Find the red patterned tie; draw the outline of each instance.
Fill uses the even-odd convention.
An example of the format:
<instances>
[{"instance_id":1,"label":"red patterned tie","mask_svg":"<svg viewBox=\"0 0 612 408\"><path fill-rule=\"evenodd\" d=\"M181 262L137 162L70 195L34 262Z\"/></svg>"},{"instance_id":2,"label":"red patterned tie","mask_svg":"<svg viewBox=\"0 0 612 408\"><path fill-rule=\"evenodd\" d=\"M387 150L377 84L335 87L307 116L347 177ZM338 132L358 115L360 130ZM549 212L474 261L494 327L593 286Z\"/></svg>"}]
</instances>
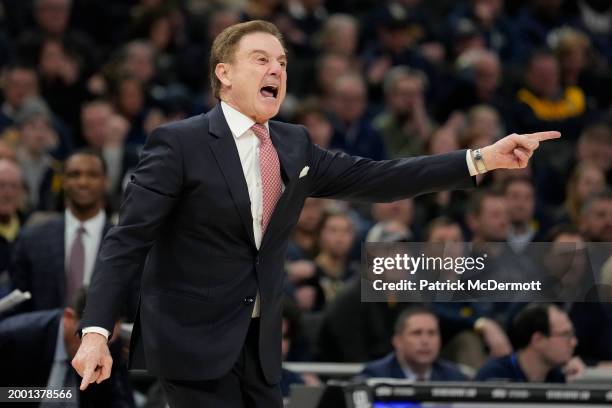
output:
<instances>
[{"instance_id":1,"label":"red patterned tie","mask_svg":"<svg viewBox=\"0 0 612 408\"><path fill-rule=\"evenodd\" d=\"M260 140L259 154L260 166L260 171L262 182L263 207L262 222L262 236L265 232L278 200L282 193L282 184L280 172L280 165L278 155L271 141L267 128L263 125L259 124L254 124L251 129Z\"/></svg>"}]
</instances>

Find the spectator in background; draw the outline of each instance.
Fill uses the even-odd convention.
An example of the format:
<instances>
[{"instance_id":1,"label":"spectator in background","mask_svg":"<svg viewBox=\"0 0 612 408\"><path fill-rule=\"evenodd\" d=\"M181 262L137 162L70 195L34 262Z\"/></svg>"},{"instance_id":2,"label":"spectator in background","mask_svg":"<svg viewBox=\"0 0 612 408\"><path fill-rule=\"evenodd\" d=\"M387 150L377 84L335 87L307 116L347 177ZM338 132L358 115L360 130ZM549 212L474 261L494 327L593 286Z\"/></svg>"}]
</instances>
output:
<instances>
[{"instance_id":1,"label":"spectator in background","mask_svg":"<svg viewBox=\"0 0 612 408\"><path fill-rule=\"evenodd\" d=\"M325 200L311 197L308 197L305 202L301 212L293 234L292 240L290 241L288 253L291 260L307 259L312 260L316 256L318 248L317 245L318 229L321 224L321 222L325 208Z\"/></svg>"},{"instance_id":2,"label":"spectator in background","mask_svg":"<svg viewBox=\"0 0 612 408\"><path fill-rule=\"evenodd\" d=\"M367 96L365 84L360 74L353 72L339 76L333 85L330 101L335 131L332 140L331 147L340 149L350 154L378 160L384 159L387 155L385 146L380 134L374 128L366 115L367 103Z\"/></svg>"},{"instance_id":3,"label":"spectator in background","mask_svg":"<svg viewBox=\"0 0 612 408\"><path fill-rule=\"evenodd\" d=\"M323 54L336 54L349 60L353 69L358 68L354 66L358 42L359 27L357 19L351 15L345 14L333 14L327 18L319 34L319 40L320 52Z\"/></svg>"},{"instance_id":4,"label":"spectator in background","mask_svg":"<svg viewBox=\"0 0 612 408\"><path fill-rule=\"evenodd\" d=\"M295 114L294 120L291 122L304 125L307 129L313 143L325 149L329 148L333 132L333 129L329 119L325 113L314 100L310 100L299 106Z\"/></svg>"},{"instance_id":5,"label":"spectator in background","mask_svg":"<svg viewBox=\"0 0 612 408\"><path fill-rule=\"evenodd\" d=\"M314 92L317 98L321 101L326 109L332 109L333 100L332 97L332 92L335 83L338 78L350 72L351 68L351 63L348 58L339 54L324 54L318 58L315 64L315 87ZM309 91L313 92L311 88Z\"/></svg>"},{"instance_id":6,"label":"spectator in background","mask_svg":"<svg viewBox=\"0 0 612 408\"><path fill-rule=\"evenodd\" d=\"M457 79L447 92L446 97L441 99L437 110L436 117L439 122L444 122L455 112L465 112L477 105L488 105L497 110L506 125L509 125L511 105L508 99L501 91L502 69L497 53L484 49L474 49L461 54L456 60Z\"/></svg>"},{"instance_id":7,"label":"spectator in background","mask_svg":"<svg viewBox=\"0 0 612 408\"><path fill-rule=\"evenodd\" d=\"M60 40L52 39L45 39L41 45L38 67L40 78L41 94L52 110L64 124L74 131L78 129L79 120L80 104L88 95L86 87L86 82L80 57L75 51L67 48Z\"/></svg>"},{"instance_id":8,"label":"spectator in background","mask_svg":"<svg viewBox=\"0 0 612 408\"><path fill-rule=\"evenodd\" d=\"M314 276L296 283L296 298L301 309L310 311L323 309L325 305L332 301L338 292L355 273L355 267L349 264L349 256L355 235L355 228L351 219L347 213L340 211L330 211L323 214L318 228L317 247L318 253L314 260L316 271Z\"/></svg>"},{"instance_id":9,"label":"spectator in background","mask_svg":"<svg viewBox=\"0 0 612 408\"><path fill-rule=\"evenodd\" d=\"M381 359L367 363L361 374L362 377L396 378L417 381L463 381L467 380L466 376L453 364L440 359L439 355L441 344L440 332L438 319L434 313L428 309L416 307L411 307L401 313L396 323L392 340L394 351Z\"/></svg>"},{"instance_id":10,"label":"spectator in background","mask_svg":"<svg viewBox=\"0 0 612 408\"><path fill-rule=\"evenodd\" d=\"M517 351L509 355L488 361L477 374L475 380L482 381L502 380L517 382L535 382L562 383L566 382L566 376L561 369L572 360L577 342L573 326L566 313L556 306L544 304L534 304L527 307L516 316L513 322L512 329L513 337Z\"/></svg>"},{"instance_id":11,"label":"spectator in background","mask_svg":"<svg viewBox=\"0 0 612 408\"><path fill-rule=\"evenodd\" d=\"M599 167L605 173L608 184L612 184L612 129L606 123L600 122L585 128L578 141L576 154L578 162L587 162L592 163Z\"/></svg>"},{"instance_id":12,"label":"spectator in background","mask_svg":"<svg viewBox=\"0 0 612 408\"><path fill-rule=\"evenodd\" d=\"M560 223L565 223L570 222L578 226L582 209L585 203L592 194L601 192L606 188L605 176L601 169L593 162L582 162L575 167L567 183L566 198L564 205L561 212L557 218Z\"/></svg>"},{"instance_id":13,"label":"spectator in background","mask_svg":"<svg viewBox=\"0 0 612 408\"><path fill-rule=\"evenodd\" d=\"M504 193L508 209L509 218L508 237L508 242L517 253L521 253L529 243L535 241L541 241L543 237L539 233L539 224L535 218L535 188L530 178L511 178L504 184Z\"/></svg>"},{"instance_id":14,"label":"spectator in background","mask_svg":"<svg viewBox=\"0 0 612 408\"><path fill-rule=\"evenodd\" d=\"M77 333L85 302L85 290L80 290L78 297L67 307L22 314L10 317L0 322L0 354L2 358L2 370L0 370L0 383L7 386L22 386L56 389L69 389L77 403L71 406L87 408L131 408L135 406L125 364L121 362L120 350L122 345L115 337L111 339L112 356L117 360L113 367L109 381L91 386L84 392L78 391L79 377L70 363L81 343L80 337Z\"/></svg>"},{"instance_id":15,"label":"spectator in background","mask_svg":"<svg viewBox=\"0 0 612 408\"><path fill-rule=\"evenodd\" d=\"M104 197L107 182L105 161L98 153L86 150L72 154L66 161L64 168L64 192L66 204L66 212L39 224L22 229L15 246L10 271L14 287L32 293L32 298L20 310L34 311L64 307L73 301L80 287L89 284L101 240L111 225L104 211L105 201Z\"/></svg>"},{"instance_id":16,"label":"spectator in background","mask_svg":"<svg viewBox=\"0 0 612 408\"><path fill-rule=\"evenodd\" d=\"M81 126L82 136L89 147L96 150L102 154L108 166L108 178L107 191L110 195L111 204L115 205L118 201L122 190L122 181L125 176L138 163L138 154L135 148L125 145L129 125L125 119L117 114L109 102L102 100L95 100L83 104L81 108Z\"/></svg>"},{"instance_id":17,"label":"spectator in background","mask_svg":"<svg viewBox=\"0 0 612 408\"><path fill-rule=\"evenodd\" d=\"M517 93L517 107L516 118L518 122L518 132L527 129L534 131L544 129L555 128L562 132L567 139L573 140L577 139L586 119L587 109L585 94L581 88L575 85L563 86L561 82L561 76L559 63L553 54L548 51L537 51L532 54L525 68L525 85Z\"/></svg>"},{"instance_id":18,"label":"spectator in background","mask_svg":"<svg viewBox=\"0 0 612 408\"><path fill-rule=\"evenodd\" d=\"M591 366L603 361L612 361L612 313L611 304L606 302L600 297L597 302L565 302L561 306L568 314L574 326L578 342L575 354ZM561 270L567 275L566 285L574 288L589 286L595 281L597 281L598 267L590 263L603 264L609 254L603 254L605 259L597 259L596 255L602 252L596 247L592 247L593 251L589 251L588 244L574 225L557 225L551 232L549 240L553 243L550 249L558 249L558 255L553 256L561 266ZM612 282L605 279L602 265L602 274L600 282L605 285ZM583 272L576 268L584 268ZM605 295L605 292L598 295Z\"/></svg>"},{"instance_id":19,"label":"spectator in background","mask_svg":"<svg viewBox=\"0 0 612 408\"><path fill-rule=\"evenodd\" d=\"M579 225L580 231L587 241L596 242L612 242L612 193L607 190L591 196L586 200L582 208L580 216Z\"/></svg>"},{"instance_id":20,"label":"spectator in background","mask_svg":"<svg viewBox=\"0 0 612 408\"><path fill-rule=\"evenodd\" d=\"M39 87L38 78L35 69L30 66L16 64L6 67L3 73L3 95L4 99L0 113L0 133L8 127L14 124L15 117L25 101L28 97L37 96L39 92Z\"/></svg>"},{"instance_id":21,"label":"spectator in background","mask_svg":"<svg viewBox=\"0 0 612 408\"><path fill-rule=\"evenodd\" d=\"M606 90L612 88L612 75L602 62L600 56L596 54L591 47L591 43L588 36L582 32L569 27L564 27L553 32L551 36L552 48L559 62L561 73L561 81L564 86L577 86L584 90L587 97L587 102L591 107L601 111L607 110L612 100L612 96Z\"/></svg>"},{"instance_id":22,"label":"spectator in background","mask_svg":"<svg viewBox=\"0 0 612 408\"><path fill-rule=\"evenodd\" d=\"M498 140L503 137L504 131L499 113L492 107L488 105L476 105L467 112L466 129L464 129L462 136L462 146L472 148L481 148Z\"/></svg>"},{"instance_id":23,"label":"spectator in background","mask_svg":"<svg viewBox=\"0 0 612 408\"><path fill-rule=\"evenodd\" d=\"M112 83L110 90L110 94L115 110L119 114L127 121L130 126L124 142L128 145L137 146L145 145L146 137L146 133L144 129L144 122L148 111L145 90L145 85L135 77L127 76L121 76Z\"/></svg>"},{"instance_id":24,"label":"spectator in background","mask_svg":"<svg viewBox=\"0 0 612 408\"><path fill-rule=\"evenodd\" d=\"M3 159L17 163L17 157L15 149L15 147L10 143L6 140L2 138L0 138L0 159Z\"/></svg>"},{"instance_id":25,"label":"spectator in background","mask_svg":"<svg viewBox=\"0 0 612 408\"><path fill-rule=\"evenodd\" d=\"M385 96L385 110L374 119L373 124L382 136L388 151L390 158L395 158L424 154L424 146L431 131L431 121L426 110L425 93L427 86L427 79L423 73L404 66L397 66L389 70L385 77L383 88Z\"/></svg>"},{"instance_id":26,"label":"spectator in background","mask_svg":"<svg viewBox=\"0 0 612 408\"><path fill-rule=\"evenodd\" d=\"M379 228L387 228L387 222L397 222L401 224L405 230L409 240L414 240L416 236L414 231L410 230L413 226L415 218L415 210L414 199L405 199L387 203L375 203L372 205L371 212L372 220L375 224L370 230L369 234L373 233L377 234L381 232L376 230Z\"/></svg>"},{"instance_id":27,"label":"spectator in background","mask_svg":"<svg viewBox=\"0 0 612 408\"><path fill-rule=\"evenodd\" d=\"M432 309L440 321L441 332L444 346L441 354L447 359L478 369L484 364L489 354L493 356L503 355L509 351L509 341L502 327L494 320L487 317L490 305L479 302L436 302L432 304ZM427 242L434 243L459 244L465 240L459 224L448 217L439 217L432 220L427 226L426 237Z\"/></svg>"},{"instance_id":28,"label":"spectator in background","mask_svg":"<svg viewBox=\"0 0 612 408\"><path fill-rule=\"evenodd\" d=\"M390 292L387 302L361 302L361 277L356 277L347 282L344 288L339 292L332 302L326 305L316 345L315 359L319 361L348 362L365 362L381 358L393 350L389 340L393 335L395 322L407 303L398 303ZM379 234L367 237L374 242L402 242L408 240L408 232L406 227L397 222L384 222L385 228L377 228Z\"/></svg>"},{"instance_id":29,"label":"spectator in background","mask_svg":"<svg viewBox=\"0 0 612 408\"><path fill-rule=\"evenodd\" d=\"M34 97L26 100L15 118L18 132L17 159L22 171L28 194L27 208L32 211L45 211L57 209L61 184L61 180L59 176L61 164L51 156L50 152L58 145L58 136L53 127L51 113L42 99Z\"/></svg>"},{"instance_id":30,"label":"spectator in background","mask_svg":"<svg viewBox=\"0 0 612 408\"><path fill-rule=\"evenodd\" d=\"M515 24L521 37L521 46L527 52L547 46L550 34L560 27L575 26L578 22L576 19L566 13L563 7L564 0L534 0L527 2L518 13Z\"/></svg>"},{"instance_id":31,"label":"spectator in background","mask_svg":"<svg viewBox=\"0 0 612 408\"><path fill-rule=\"evenodd\" d=\"M498 54L503 62L508 63L516 63L519 56L519 39L511 21L503 14L504 0L470 0L470 1L459 3L450 13L448 17L447 24L451 31L456 31L459 26L463 25L466 21L472 23L479 34L483 37L486 47Z\"/></svg>"},{"instance_id":32,"label":"spectator in background","mask_svg":"<svg viewBox=\"0 0 612 408\"><path fill-rule=\"evenodd\" d=\"M8 272L8 268L13 247L15 241L24 221L24 217L20 210L22 205L24 193L23 182L20 169L16 163L4 158L0 158L0 298L8 293L10 285Z\"/></svg>"},{"instance_id":33,"label":"spectator in background","mask_svg":"<svg viewBox=\"0 0 612 408\"><path fill-rule=\"evenodd\" d=\"M476 243L499 242L506 242L508 237L510 223L507 200L501 193L490 190L481 190L472 195L467 214L467 224L472 234L472 242Z\"/></svg>"},{"instance_id":34,"label":"spectator in background","mask_svg":"<svg viewBox=\"0 0 612 408\"><path fill-rule=\"evenodd\" d=\"M61 42L66 48L71 50L75 55L79 55L82 70L89 75L97 59L96 50L87 34L70 28L70 21L73 5L71 0L35 0L33 4L33 17L37 26L24 32L19 36L17 44L17 53L20 59L37 66L45 40L56 40Z\"/></svg>"}]
</instances>

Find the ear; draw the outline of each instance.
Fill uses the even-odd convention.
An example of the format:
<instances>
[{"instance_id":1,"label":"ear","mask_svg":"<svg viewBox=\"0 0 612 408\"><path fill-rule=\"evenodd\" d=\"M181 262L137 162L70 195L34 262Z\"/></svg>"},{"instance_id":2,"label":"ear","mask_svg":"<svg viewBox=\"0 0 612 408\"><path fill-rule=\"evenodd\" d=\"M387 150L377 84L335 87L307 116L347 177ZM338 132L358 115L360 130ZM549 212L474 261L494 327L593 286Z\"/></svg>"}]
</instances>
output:
<instances>
[{"instance_id":1,"label":"ear","mask_svg":"<svg viewBox=\"0 0 612 408\"><path fill-rule=\"evenodd\" d=\"M401 339L399 335L398 334L394 334L391 340L393 347L396 351L401 349Z\"/></svg>"},{"instance_id":2,"label":"ear","mask_svg":"<svg viewBox=\"0 0 612 408\"><path fill-rule=\"evenodd\" d=\"M223 85L228 87L231 86L232 81L231 80L231 65L227 63L218 63L215 68L215 74L219 80Z\"/></svg>"}]
</instances>

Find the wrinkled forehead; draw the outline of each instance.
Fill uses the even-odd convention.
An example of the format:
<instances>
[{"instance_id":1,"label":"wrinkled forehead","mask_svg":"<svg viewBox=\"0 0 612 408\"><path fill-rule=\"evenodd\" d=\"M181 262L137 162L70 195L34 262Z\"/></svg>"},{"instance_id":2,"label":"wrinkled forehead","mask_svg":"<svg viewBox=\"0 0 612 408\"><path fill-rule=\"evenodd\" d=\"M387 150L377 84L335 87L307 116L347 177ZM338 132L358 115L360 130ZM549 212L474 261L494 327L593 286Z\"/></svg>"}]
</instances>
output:
<instances>
[{"instance_id":1,"label":"wrinkled forehead","mask_svg":"<svg viewBox=\"0 0 612 408\"><path fill-rule=\"evenodd\" d=\"M244 35L239 41L235 53L235 55L241 58L247 57L255 52L263 52L273 58L287 58L285 50L279 39L270 33L262 32L255 32Z\"/></svg>"}]
</instances>

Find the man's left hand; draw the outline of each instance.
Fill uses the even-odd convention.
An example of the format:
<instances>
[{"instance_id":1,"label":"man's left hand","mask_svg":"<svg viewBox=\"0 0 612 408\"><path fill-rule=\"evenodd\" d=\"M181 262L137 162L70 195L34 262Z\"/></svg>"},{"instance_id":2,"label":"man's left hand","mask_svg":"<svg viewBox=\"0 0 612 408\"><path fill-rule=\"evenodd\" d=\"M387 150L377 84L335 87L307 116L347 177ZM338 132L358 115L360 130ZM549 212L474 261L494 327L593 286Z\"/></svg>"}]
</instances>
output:
<instances>
[{"instance_id":1,"label":"man's left hand","mask_svg":"<svg viewBox=\"0 0 612 408\"><path fill-rule=\"evenodd\" d=\"M529 134L512 134L505 137L493 144L482 148L481 151L484 163L488 171L498 169L512 169L525 168L534 151L539 147L540 142L561 137L560 132L554 131L546 131Z\"/></svg>"}]
</instances>

